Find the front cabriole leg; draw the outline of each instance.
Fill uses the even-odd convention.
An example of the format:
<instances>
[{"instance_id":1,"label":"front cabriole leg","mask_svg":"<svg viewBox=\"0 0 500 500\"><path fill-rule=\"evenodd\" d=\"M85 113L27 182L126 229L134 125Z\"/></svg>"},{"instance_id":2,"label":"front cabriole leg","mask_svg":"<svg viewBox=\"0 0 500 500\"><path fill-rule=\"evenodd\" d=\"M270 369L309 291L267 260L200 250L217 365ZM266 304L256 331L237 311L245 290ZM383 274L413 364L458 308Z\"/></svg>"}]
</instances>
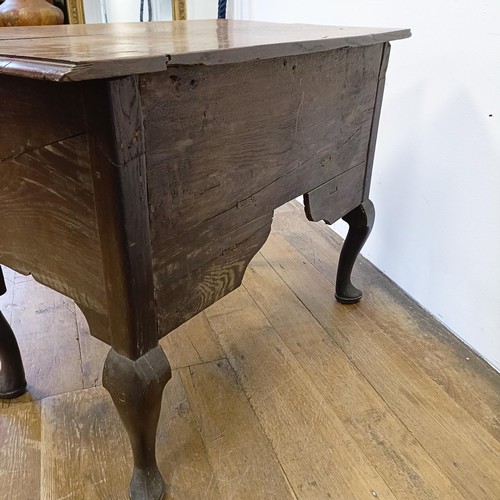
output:
<instances>
[{"instance_id":1,"label":"front cabriole leg","mask_svg":"<svg viewBox=\"0 0 500 500\"><path fill-rule=\"evenodd\" d=\"M9 399L17 397L23 394L26 389L26 382L24 369L18 345L13 332L9 324L0 311L0 398ZM2 271L0 267L0 296L7 292Z\"/></svg>"},{"instance_id":2,"label":"front cabriole leg","mask_svg":"<svg viewBox=\"0 0 500 500\"><path fill-rule=\"evenodd\" d=\"M349 224L349 230L340 254L337 275L335 296L338 302L345 304L351 304L359 302L362 296L362 292L353 285L351 281L351 275L354 264L373 227L375 212L373 204L370 200L366 200L342 218Z\"/></svg>"},{"instance_id":3,"label":"front cabriole leg","mask_svg":"<svg viewBox=\"0 0 500 500\"><path fill-rule=\"evenodd\" d=\"M103 386L107 389L111 396L130 439L133 454L134 466L130 487L130 495L133 500L159 500L164 497L165 485L157 465L155 452L156 436L163 390L171 375L170 365L161 347L159 345L135 361L128 359L111 349L105 362L103 374Z\"/></svg>"}]
</instances>

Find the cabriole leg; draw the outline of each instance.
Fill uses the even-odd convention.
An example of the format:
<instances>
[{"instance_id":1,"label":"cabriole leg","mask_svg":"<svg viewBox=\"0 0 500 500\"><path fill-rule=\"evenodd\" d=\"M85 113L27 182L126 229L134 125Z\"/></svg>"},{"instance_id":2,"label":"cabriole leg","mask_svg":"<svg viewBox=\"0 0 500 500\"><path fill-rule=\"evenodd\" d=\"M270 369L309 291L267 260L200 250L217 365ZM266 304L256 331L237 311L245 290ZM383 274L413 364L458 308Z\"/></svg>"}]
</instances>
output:
<instances>
[{"instance_id":1,"label":"cabriole leg","mask_svg":"<svg viewBox=\"0 0 500 500\"><path fill-rule=\"evenodd\" d=\"M347 304L357 303L362 298L362 292L353 285L351 281L351 275L354 264L373 227L375 212L373 204L370 200L367 200L343 217L343 218L349 225L349 230L340 254L336 283L336 290L335 297L340 303Z\"/></svg>"},{"instance_id":2,"label":"cabriole leg","mask_svg":"<svg viewBox=\"0 0 500 500\"><path fill-rule=\"evenodd\" d=\"M26 389L26 382L24 369L18 345L13 332L9 324L0 311L0 398L8 399L17 397L23 394ZM0 295L6 294L6 288L1 267L0 270Z\"/></svg>"},{"instance_id":3,"label":"cabriole leg","mask_svg":"<svg viewBox=\"0 0 500 500\"><path fill-rule=\"evenodd\" d=\"M110 394L128 434L133 452L134 466L130 487L130 495L133 500L159 500L164 497L165 485L157 465L155 452L157 427L159 418L163 390L171 375L171 369L162 348L158 346L134 362L111 349L105 362L103 374L103 384Z\"/></svg>"}]
</instances>

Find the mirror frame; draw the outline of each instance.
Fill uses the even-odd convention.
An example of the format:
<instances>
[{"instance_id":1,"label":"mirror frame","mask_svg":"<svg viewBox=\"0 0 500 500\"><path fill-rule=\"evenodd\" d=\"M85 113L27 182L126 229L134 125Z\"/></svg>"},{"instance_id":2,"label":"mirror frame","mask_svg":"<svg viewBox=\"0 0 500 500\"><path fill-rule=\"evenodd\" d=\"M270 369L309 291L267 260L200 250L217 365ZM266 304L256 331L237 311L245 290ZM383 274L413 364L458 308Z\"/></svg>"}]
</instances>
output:
<instances>
[{"instance_id":1,"label":"mirror frame","mask_svg":"<svg viewBox=\"0 0 500 500\"><path fill-rule=\"evenodd\" d=\"M85 16L84 9L83 0L66 0L66 4L68 16L69 24L85 24ZM186 0L172 0L172 20L187 20L187 13Z\"/></svg>"},{"instance_id":2,"label":"mirror frame","mask_svg":"<svg viewBox=\"0 0 500 500\"><path fill-rule=\"evenodd\" d=\"M186 20L187 18L187 13L186 0L172 0L172 19L175 20Z\"/></svg>"},{"instance_id":3,"label":"mirror frame","mask_svg":"<svg viewBox=\"0 0 500 500\"><path fill-rule=\"evenodd\" d=\"M66 5L69 24L85 24L85 18L84 11L83 0L66 0Z\"/></svg>"}]
</instances>

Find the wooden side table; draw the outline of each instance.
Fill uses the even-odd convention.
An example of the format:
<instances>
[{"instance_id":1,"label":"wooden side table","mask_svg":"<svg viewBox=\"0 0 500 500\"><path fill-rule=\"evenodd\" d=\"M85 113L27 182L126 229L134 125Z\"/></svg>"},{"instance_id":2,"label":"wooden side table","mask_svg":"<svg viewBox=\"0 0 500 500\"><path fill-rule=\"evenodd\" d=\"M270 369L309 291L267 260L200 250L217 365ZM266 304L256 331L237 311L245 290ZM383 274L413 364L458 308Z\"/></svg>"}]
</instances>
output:
<instances>
[{"instance_id":1,"label":"wooden side table","mask_svg":"<svg viewBox=\"0 0 500 500\"><path fill-rule=\"evenodd\" d=\"M155 441L162 391L171 374L168 362L157 340L240 285L246 266L268 237L274 209L304 193L307 217L332 223L342 217L351 225L340 259L336 293L339 302L356 303L362 295L350 282L352 266L373 224L374 210L368 195L390 41L411 36L408 30L283 25L237 21L198 21L169 23L11 28L0 31L0 95L4 96L0 114L0 262L73 298L86 316L92 334L111 346L104 368L103 383L111 395L129 435L135 459L130 491L133 499L161 499L165 488L155 460ZM0 357L13 366L19 391L23 382L22 366L5 323L0 322ZM8 383L0 371L2 395L9 396Z\"/></svg>"}]
</instances>

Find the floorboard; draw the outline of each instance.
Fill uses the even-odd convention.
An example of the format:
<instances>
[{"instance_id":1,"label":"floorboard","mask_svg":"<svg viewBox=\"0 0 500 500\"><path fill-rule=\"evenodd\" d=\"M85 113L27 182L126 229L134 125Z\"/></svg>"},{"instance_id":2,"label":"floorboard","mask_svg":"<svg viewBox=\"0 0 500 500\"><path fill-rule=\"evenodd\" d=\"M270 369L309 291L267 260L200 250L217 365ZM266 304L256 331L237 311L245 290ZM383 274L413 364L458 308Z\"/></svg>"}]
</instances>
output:
<instances>
[{"instance_id":1,"label":"floorboard","mask_svg":"<svg viewBox=\"0 0 500 500\"><path fill-rule=\"evenodd\" d=\"M363 289L364 297L359 305L343 306L335 302L332 289L342 240L325 225L306 222L301 206L294 201L276 210L272 234L247 271L242 287L161 340L174 372L164 392L158 435L158 464L168 484L168 499L374 499L500 499L500 376L366 260L361 258L354 269L354 281ZM8 293L0 298L0 307L16 333L25 362L29 393L13 401L0 400L0 499L126 499L132 456L126 437L107 392L101 387L101 373L108 346L90 336L85 318L72 301L4 267Z\"/></svg>"}]
</instances>

